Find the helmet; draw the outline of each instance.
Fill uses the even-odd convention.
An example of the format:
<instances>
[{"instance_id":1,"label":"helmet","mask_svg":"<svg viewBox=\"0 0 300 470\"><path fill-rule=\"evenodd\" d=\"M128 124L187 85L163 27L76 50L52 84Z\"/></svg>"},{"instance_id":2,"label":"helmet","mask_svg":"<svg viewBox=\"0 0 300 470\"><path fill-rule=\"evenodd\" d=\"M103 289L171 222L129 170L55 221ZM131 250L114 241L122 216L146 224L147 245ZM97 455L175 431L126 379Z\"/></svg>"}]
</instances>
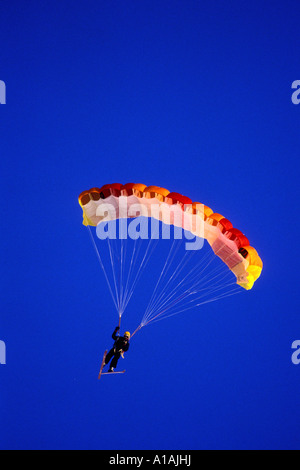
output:
<instances>
[{"instance_id":1,"label":"helmet","mask_svg":"<svg viewBox=\"0 0 300 470\"><path fill-rule=\"evenodd\" d=\"M130 338L130 332L126 331L124 334L124 336L127 336L129 340Z\"/></svg>"}]
</instances>

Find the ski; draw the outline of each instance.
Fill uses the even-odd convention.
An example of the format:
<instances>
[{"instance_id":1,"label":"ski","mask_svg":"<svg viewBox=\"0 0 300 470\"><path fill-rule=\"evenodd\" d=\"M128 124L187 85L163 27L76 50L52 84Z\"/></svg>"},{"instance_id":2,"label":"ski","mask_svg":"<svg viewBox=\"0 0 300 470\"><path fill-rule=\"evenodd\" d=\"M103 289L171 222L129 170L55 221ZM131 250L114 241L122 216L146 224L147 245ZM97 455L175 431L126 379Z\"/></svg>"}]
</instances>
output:
<instances>
[{"instance_id":1,"label":"ski","mask_svg":"<svg viewBox=\"0 0 300 470\"><path fill-rule=\"evenodd\" d=\"M102 373L103 368L105 364L106 354L107 356L107 349L104 353L100 369L98 377L98 380L100 380Z\"/></svg>"},{"instance_id":2,"label":"ski","mask_svg":"<svg viewBox=\"0 0 300 470\"><path fill-rule=\"evenodd\" d=\"M125 373L125 370L120 371L106 372L105 372L100 375L106 375L117 374L121 374Z\"/></svg>"}]
</instances>

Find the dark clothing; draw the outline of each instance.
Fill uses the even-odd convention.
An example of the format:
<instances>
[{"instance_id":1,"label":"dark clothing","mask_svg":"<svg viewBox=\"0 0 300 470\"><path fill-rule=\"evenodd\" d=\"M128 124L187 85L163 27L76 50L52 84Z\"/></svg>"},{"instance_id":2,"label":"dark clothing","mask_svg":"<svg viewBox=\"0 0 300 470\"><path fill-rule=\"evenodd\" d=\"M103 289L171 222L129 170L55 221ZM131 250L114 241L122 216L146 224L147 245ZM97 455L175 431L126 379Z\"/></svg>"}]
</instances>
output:
<instances>
[{"instance_id":1,"label":"dark clothing","mask_svg":"<svg viewBox=\"0 0 300 470\"><path fill-rule=\"evenodd\" d=\"M108 364L111 359L110 368L116 368L118 361L121 355L120 352L116 352L113 347L108 353L106 356L105 363L106 364Z\"/></svg>"},{"instance_id":2,"label":"dark clothing","mask_svg":"<svg viewBox=\"0 0 300 470\"><path fill-rule=\"evenodd\" d=\"M125 352L126 351L129 349L129 341L126 341L125 338L116 334L116 331L114 331L112 335L112 338L115 340L114 347L117 351L121 349Z\"/></svg>"},{"instance_id":3,"label":"dark clothing","mask_svg":"<svg viewBox=\"0 0 300 470\"><path fill-rule=\"evenodd\" d=\"M121 354L120 350L127 351L129 348L129 341L126 341L124 337L116 335L116 330L112 333L112 337L115 341L113 348L109 351L107 355L106 354L105 364L108 364L111 359L112 359L110 366L110 368L115 368L121 355Z\"/></svg>"}]
</instances>

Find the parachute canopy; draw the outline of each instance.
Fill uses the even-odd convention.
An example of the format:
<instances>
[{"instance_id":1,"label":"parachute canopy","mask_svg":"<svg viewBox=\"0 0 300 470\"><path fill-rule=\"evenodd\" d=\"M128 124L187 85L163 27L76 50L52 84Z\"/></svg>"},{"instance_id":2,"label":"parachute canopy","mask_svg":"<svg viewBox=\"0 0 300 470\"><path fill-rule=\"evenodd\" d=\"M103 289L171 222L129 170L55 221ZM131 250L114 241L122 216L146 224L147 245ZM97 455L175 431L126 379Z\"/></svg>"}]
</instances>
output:
<instances>
[{"instance_id":1,"label":"parachute canopy","mask_svg":"<svg viewBox=\"0 0 300 470\"><path fill-rule=\"evenodd\" d=\"M79 203L83 211L83 224L87 226L99 227L102 223L122 219L133 219L141 216L155 219L165 224L179 227L200 238L207 240L214 254L221 259L226 266L236 277L236 283L247 290L251 289L262 272L263 263L256 250L250 244L248 238L225 217L202 203L194 202L188 197L176 192L172 192L162 187L131 183L124 184L116 183L104 185L100 188L96 187L82 192L79 196Z\"/></svg>"}]
</instances>

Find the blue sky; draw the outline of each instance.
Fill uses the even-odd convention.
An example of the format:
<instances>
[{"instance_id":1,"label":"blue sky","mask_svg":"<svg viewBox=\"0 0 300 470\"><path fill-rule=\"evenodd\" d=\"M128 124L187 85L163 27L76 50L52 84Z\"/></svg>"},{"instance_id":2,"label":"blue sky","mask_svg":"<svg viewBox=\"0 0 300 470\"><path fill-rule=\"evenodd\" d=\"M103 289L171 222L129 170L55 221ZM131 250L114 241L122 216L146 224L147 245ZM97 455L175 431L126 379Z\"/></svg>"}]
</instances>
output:
<instances>
[{"instance_id":1,"label":"blue sky","mask_svg":"<svg viewBox=\"0 0 300 470\"><path fill-rule=\"evenodd\" d=\"M6 83L7 104L0 107L0 167L2 195L1 213L1 307L0 338L7 346L7 365L0 365L0 448L13 449L77 448L88 449L164 449L299 448L299 401L300 369L291 362L291 343L300 337L297 284L298 280L298 234L300 107L291 103L291 83L299 78L299 4L295 1L278 2L210 1L84 1L1 2L0 11L0 79ZM80 191L109 182L133 182L162 186L202 202L228 217L238 228L244 231L265 262L263 273L252 291L210 304L143 329L132 343L126 358L126 374L96 380L103 351L112 344L111 333L118 320L85 228L81 224L82 216L77 200ZM147 285L139 284L138 300L147 294ZM134 302L129 313L136 314Z\"/></svg>"}]
</instances>

